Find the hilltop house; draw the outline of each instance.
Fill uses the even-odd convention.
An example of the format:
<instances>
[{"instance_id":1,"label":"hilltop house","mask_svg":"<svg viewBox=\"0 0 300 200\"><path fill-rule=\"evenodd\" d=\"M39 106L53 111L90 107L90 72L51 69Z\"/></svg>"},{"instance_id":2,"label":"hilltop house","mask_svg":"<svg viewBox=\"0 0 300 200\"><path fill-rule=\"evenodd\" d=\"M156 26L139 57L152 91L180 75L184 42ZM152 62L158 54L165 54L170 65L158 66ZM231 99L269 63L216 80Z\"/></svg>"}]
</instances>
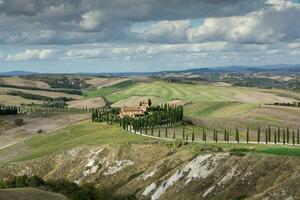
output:
<instances>
[{"instance_id":1,"label":"hilltop house","mask_svg":"<svg viewBox=\"0 0 300 200\"><path fill-rule=\"evenodd\" d=\"M149 100L145 100L139 103L141 104L138 106L123 106L120 111L119 116L122 118L126 116L129 117L139 117L145 115L145 114L147 110L150 106L149 104Z\"/></svg>"}]
</instances>

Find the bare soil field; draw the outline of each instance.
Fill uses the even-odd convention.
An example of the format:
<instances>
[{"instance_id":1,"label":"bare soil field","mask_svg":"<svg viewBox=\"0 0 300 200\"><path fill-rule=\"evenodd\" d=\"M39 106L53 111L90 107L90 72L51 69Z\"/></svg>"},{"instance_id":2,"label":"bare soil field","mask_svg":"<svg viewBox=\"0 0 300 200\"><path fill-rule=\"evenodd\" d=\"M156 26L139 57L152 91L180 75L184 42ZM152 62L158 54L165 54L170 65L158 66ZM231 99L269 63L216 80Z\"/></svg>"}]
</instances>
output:
<instances>
[{"instance_id":1,"label":"bare soil field","mask_svg":"<svg viewBox=\"0 0 300 200\"><path fill-rule=\"evenodd\" d=\"M68 107L75 108L97 108L105 106L106 104L105 100L101 97L96 97L96 98L80 100L77 100L68 102Z\"/></svg>"},{"instance_id":2,"label":"bare soil field","mask_svg":"<svg viewBox=\"0 0 300 200\"><path fill-rule=\"evenodd\" d=\"M26 115L12 116L0 117L0 138L1 136L0 144L0 148L20 141L37 134L43 134L51 132L59 129L76 122L89 118L91 116L84 114L33 114L31 115ZM20 118L24 120L24 125L18 126L14 122L16 118ZM37 133L40 131L42 133Z\"/></svg>"},{"instance_id":3,"label":"bare soil field","mask_svg":"<svg viewBox=\"0 0 300 200\"><path fill-rule=\"evenodd\" d=\"M38 90L32 90L22 89L12 88L0 87L0 94L6 94L6 92L13 91L20 91L26 93L35 94L39 95L46 96L54 98L63 97L67 97L75 99L82 99L83 97L84 96L69 94L58 92L54 92Z\"/></svg>"},{"instance_id":4,"label":"bare soil field","mask_svg":"<svg viewBox=\"0 0 300 200\"><path fill-rule=\"evenodd\" d=\"M86 83L91 85L95 88L99 89L100 88L109 86L119 83L129 80L128 78L92 78L88 80L86 80Z\"/></svg>"},{"instance_id":5,"label":"bare soil field","mask_svg":"<svg viewBox=\"0 0 300 200\"><path fill-rule=\"evenodd\" d=\"M47 83L39 81L37 81L27 80L20 77L1 77L0 80L0 84L4 84L20 86L32 87L43 88L50 88L50 87Z\"/></svg>"},{"instance_id":6,"label":"bare soil field","mask_svg":"<svg viewBox=\"0 0 300 200\"><path fill-rule=\"evenodd\" d=\"M26 99L18 96L2 95L0 93L0 104L9 105L20 106L18 105L25 104L32 104L30 103L38 104L42 104L43 102L44 101L34 100Z\"/></svg>"}]
</instances>

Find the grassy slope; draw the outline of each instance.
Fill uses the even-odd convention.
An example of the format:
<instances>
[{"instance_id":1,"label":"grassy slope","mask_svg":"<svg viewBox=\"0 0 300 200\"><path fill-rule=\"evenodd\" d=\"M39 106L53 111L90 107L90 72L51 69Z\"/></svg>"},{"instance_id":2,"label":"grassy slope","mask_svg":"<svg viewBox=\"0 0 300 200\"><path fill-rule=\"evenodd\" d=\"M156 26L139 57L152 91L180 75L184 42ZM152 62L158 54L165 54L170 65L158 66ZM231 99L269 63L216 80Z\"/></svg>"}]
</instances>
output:
<instances>
[{"instance_id":1,"label":"grassy slope","mask_svg":"<svg viewBox=\"0 0 300 200\"><path fill-rule=\"evenodd\" d=\"M104 97L109 94L118 92L124 90L125 90L135 85L135 81L131 80L127 80L129 81L126 81L112 85L112 86L105 87L98 89L86 90L84 91L84 95L88 98L100 97L100 96Z\"/></svg>"},{"instance_id":2,"label":"grassy slope","mask_svg":"<svg viewBox=\"0 0 300 200\"><path fill-rule=\"evenodd\" d=\"M33 137L24 141L0 150L0 157L5 158L6 161L20 161L33 159L65 150L80 146L88 145L107 144L119 144L131 142L140 142L152 140L152 139L129 133L118 127L105 124L92 123L87 121L86 121L71 125L58 131L56 131L50 134L40 135Z\"/></svg>"},{"instance_id":3,"label":"grassy slope","mask_svg":"<svg viewBox=\"0 0 300 200\"><path fill-rule=\"evenodd\" d=\"M229 102L199 102L197 103L193 103L185 106L185 115L193 117L227 117L244 114L257 108L256 104L235 103Z\"/></svg>"},{"instance_id":4,"label":"grassy slope","mask_svg":"<svg viewBox=\"0 0 300 200\"><path fill-rule=\"evenodd\" d=\"M14 188L12 189L6 189L0 190L0 199L7 200L43 200L41 199L48 200L67 200L67 197L64 196L60 194L49 192L48 192L33 188Z\"/></svg>"},{"instance_id":5,"label":"grassy slope","mask_svg":"<svg viewBox=\"0 0 300 200\"><path fill-rule=\"evenodd\" d=\"M226 86L202 85L168 83L160 81L150 83L140 83L132 86L128 88L123 88L123 90L118 92L111 87L105 88L105 90L100 94L106 96L107 100L112 102L116 102L127 98L133 96L155 96L164 98L166 100L175 100L173 99L187 100L195 102L203 101L218 102L230 102L235 101L251 103L267 103L279 101L291 101L292 99L288 97L284 97L280 94L276 94L280 91L274 90L267 91L259 89L253 88L232 87ZM300 96L300 94L294 94L294 96ZM101 90L97 90L99 95ZM113 89L113 92L109 91Z\"/></svg>"}]
</instances>

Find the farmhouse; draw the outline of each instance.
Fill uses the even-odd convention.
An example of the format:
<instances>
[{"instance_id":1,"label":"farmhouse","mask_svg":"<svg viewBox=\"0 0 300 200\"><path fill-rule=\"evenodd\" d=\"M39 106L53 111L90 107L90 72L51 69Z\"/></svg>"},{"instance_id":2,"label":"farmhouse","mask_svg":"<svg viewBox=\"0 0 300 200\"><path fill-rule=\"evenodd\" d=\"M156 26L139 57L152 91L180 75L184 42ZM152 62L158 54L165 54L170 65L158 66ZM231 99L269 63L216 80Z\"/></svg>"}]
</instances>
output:
<instances>
[{"instance_id":1,"label":"farmhouse","mask_svg":"<svg viewBox=\"0 0 300 200\"><path fill-rule=\"evenodd\" d=\"M149 102L152 102L149 100L145 100L139 103L141 104L138 106L124 106L121 108L119 116L122 118L126 116L129 117L137 117L145 115L145 113L150 106Z\"/></svg>"}]
</instances>

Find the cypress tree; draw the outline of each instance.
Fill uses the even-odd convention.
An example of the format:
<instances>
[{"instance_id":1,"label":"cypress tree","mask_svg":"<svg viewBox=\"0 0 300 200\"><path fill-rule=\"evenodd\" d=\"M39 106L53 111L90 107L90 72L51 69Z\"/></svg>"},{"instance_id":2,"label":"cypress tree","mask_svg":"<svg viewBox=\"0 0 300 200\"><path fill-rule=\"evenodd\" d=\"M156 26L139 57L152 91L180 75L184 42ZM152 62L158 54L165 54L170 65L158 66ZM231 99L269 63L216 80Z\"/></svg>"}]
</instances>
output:
<instances>
[{"instance_id":1,"label":"cypress tree","mask_svg":"<svg viewBox=\"0 0 300 200\"><path fill-rule=\"evenodd\" d=\"M249 139L249 127L247 127L246 138L246 142L248 145Z\"/></svg>"},{"instance_id":2,"label":"cypress tree","mask_svg":"<svg viewBox=\"0 0 300 200\"><path fill-rule=\"evenodd\" d=\"M218 130L217 132L216 130L215 135L216 142L218 142Z\"/></svg>"},{"instance_id":3,"label":"cypress tree","mask_svg":"<svg viewBox=\"0 0 300 200\"><path fill-rule=\"evenodd\" d=\"M274 136L274 143L277 144L277 133L275 129Z\"/></svg>"},{"instance_id":4,"label":"cypress tree","mask_svg":"<svg viewBox=\"0 0 300 200\"><path fill-rule=\"evenodd\" d=\"M280 131L281 133L279 126L278 128L278 137L277 137L279 144L280 142L280 133L281 135Z\"/></svg>"},{"instance_id":5,"label":"cypress tree","mask_svg":"<svg viewBox=\"0 0 300 200\"><path fill-rule=\"evenodd\" d=\"M173 136L174 141L175 139L175 131L174 129Z\"/></svg>"},{"instance_id":6,"label":"cypress tree","mask_svg":"<svg viewBox=\"0 0 300 200\"><path fill-rule=\"evenodd\" d=\"M285 146L286 138L285 129L283 129L283 143Z\"/></svg>"},{"instance_id":7,"label":"cypress tree","mask_svg":"<svg viewBox=\"0 0 300 200\"><path fill-rule=\"evenodd\" d=\"M258 126L257 137L257 143L260 143L260 134L261 130L260 132L260 126Z\"/></svg>"},{"instance_id":8,"label":"cypress tree","mask_svg":"<svg viewBox=\"0 0 300 200\"><path fill-rule=\"evenodd\" d=\"M292 140L294 146L295 144L295 131L293 129L292 136Z\"/></svg>"},{"instance_id":9,"label":"cypress tree","mask_svg":"<svg viewBox=\"0 0 300 200\"><path fill-rule=\"evenodd\" d=\"M225 128L224 135L224 142L227 141L226 129Z\"/></svg>"},{"instance_id":10,"label":"cypress tree","mask_svg":"<svg viewBox=\"0 0 300 200\"><path fill-rule=\"evenodd\" d=\"M152 124L151 129L151 134L153 137L153 132L154 126Z\"/></svg>"},{"instance_id":11,"label":"cypress tree","mask_svg":"<svg viewBox=\"0 0 300 200\"><path fill-rule=\"evenodd\" d=\"M290 137L289 128L287 126L287 133L286 131L287 137L287 138L286 142L289 143L290 141L289 142Z\"/></svg>"},{"instance_id":12,"label":"cypress tree","mask_svg":"<svg viewBox=\"0 0 300 200\"><path fill-rule=\"evenodd\" d=\"M193 130L192 134L192 138L191 139L193 143L195 139L195 135Z\"/></svg>"},{"instance_id":13,"label":"cypress tree","mask_svg":"<svg viewBox=\"0 0 300 200\"><path fill-rule=\"evenodd\" d=\"M160 137L160 128L159 126L158 133L158 137Z\"/></svg>"},{"instance_id":14,"label":"cypress tree","mask_svg":"<svg viewBox=\"0 0 300 200\"><path fill-rule=\"evenodd\" d=\"M271 142L271 126L269 124L268 129L268 141Z\"/></svg>"},{"instance_id":15,"label":"cypress tree","mask_svg":"<svg viewBox=\"0 0 300 200\"><path fill-rule=\"evenodd\" d=\"M205 128L203 126L202 133L202 141L205 141Z\"/></svg>"},{"instance_id":16,"label":"cypress tree","mask_svg":"<svg viewBox=\"0 0 300 200\"><path fill-rule=\"evenodd\" d=\"M265 133L265 142L267 145L268 141L268 132L266 128Z\"/></svg>"},{"instance_id":17,"label":"cypress tree","mask_svg":"<svg viewBox=\"0 0 300 200\"><path fill-rule=\"evenodd\" d=\"M168 136L168 131L166 126L165 128L165 138L169 137Z\"/></svg>"},{"instance_id":18,"label":"cypress tree","mask_svg":"<svg viewBox=\"0 0 300 200\"><path fill-rule=\"evenodd\" d=\"M238 144L239 142L239 131L237 127L236 129L236 140Z\"/></svg>"},{"instance_id":19,"label":"cypress tree","mask_svg":"<svg viewBox=\"0 0 300 200\"><path fill-rule=\"evenodd\" d=\"M297 144L300 144L300 130L298 128L297 133ZM299 106L300 104L300 103L298 104Z\"/></svg>"}]
</instances>

